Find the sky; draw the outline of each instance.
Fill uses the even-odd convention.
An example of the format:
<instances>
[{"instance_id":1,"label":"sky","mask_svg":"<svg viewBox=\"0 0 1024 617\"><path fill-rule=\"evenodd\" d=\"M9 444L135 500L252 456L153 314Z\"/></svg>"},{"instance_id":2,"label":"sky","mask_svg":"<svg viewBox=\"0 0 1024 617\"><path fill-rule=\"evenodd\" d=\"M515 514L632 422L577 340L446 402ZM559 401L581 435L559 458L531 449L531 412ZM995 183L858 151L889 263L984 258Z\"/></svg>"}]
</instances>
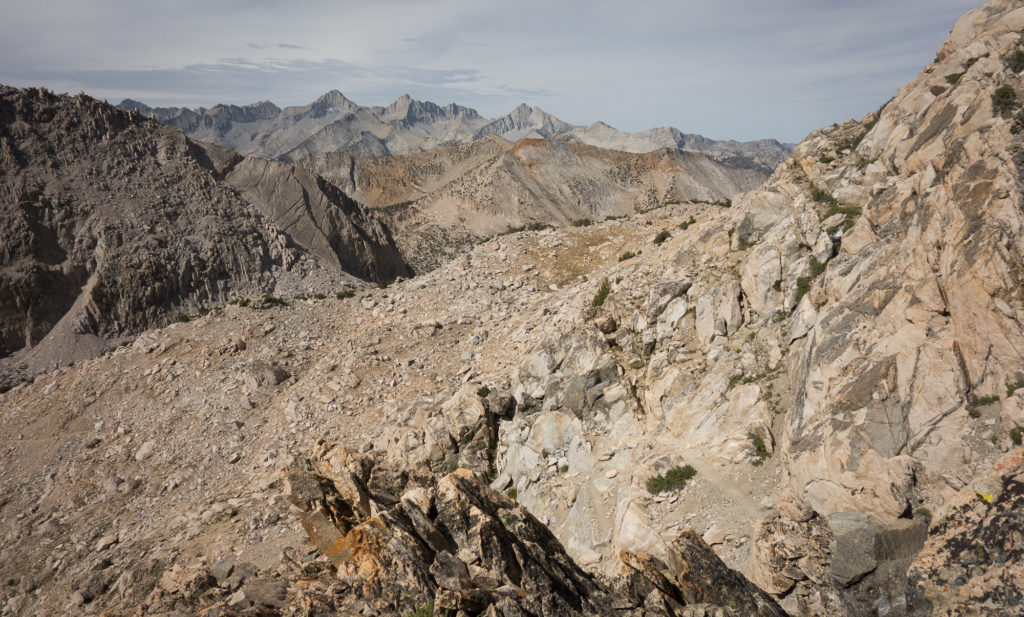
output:
<instances>
[{"instance_id":1,"label":"sky","mask_svg":"<svg viewBox=\"0 0 1024 617\"><path fill-rule=\"evenodd\" d=\"M386 105L403 94L441 104L456 102L496 118L524 101L579 126L601 120L621 130L636 131L667 125L715 139L776 139L794 143L819 127L864 115L884 103L931 61L955 22L982 0L518 0L512 3L489 0L185 0L158 3L146 0L5 0L0 23L0 83L16 86L43 86L59 92L83 92L115 103L129 97L153 106L211 106L218 103L245 104L267 99L281 106L307 104L333 88L361 105Z\"/></svg>"}]
</instances>

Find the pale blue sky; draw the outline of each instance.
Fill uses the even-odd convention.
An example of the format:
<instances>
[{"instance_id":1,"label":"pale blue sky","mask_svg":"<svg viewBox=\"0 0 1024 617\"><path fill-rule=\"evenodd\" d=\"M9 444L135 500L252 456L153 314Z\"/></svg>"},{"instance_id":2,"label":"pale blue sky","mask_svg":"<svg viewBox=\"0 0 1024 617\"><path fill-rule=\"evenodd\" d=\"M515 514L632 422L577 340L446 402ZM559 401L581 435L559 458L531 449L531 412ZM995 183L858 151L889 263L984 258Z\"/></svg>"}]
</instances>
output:
<instances>
[{"instance_id":1,"label":"pale blue sky","mask_svg":"<svg viewBox=\"0 0 1024 617\"><path fill-rule=\"evenodd\" d=\"M385 105L404 93L441 104L454 101L494 118L524 101L577 125L600 120L627 131L669 125L717 139L776 138L794 143L816 128L878 108L930 61L956 20L981 0L777 0L603 1L378 0L371 2L312 0L184 0L174 3L139 0L6 0L0 25L0 82L17 86L40 85L59 91L84 92L116 102L127 96L152 105L210 106L216 103L242 104L268 99L282 106L307 103L335 87L362 105Z\"/></svg>"}]
</instances>

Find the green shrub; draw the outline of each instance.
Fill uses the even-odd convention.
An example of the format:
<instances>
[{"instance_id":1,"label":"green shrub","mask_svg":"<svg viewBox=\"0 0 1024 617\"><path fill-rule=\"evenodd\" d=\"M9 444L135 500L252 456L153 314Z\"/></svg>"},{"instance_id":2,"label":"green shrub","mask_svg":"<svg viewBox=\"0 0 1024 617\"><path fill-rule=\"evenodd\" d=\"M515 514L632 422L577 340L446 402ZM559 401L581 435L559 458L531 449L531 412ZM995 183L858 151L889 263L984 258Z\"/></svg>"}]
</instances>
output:
<instances>
[{"instance_id":1,"label":"green shrub","mask_svg":"<svg viewBox=\"0 0 1024 617\"><path fill-rule=\"evenodd\" d=\"M813 277L805 276L797 278L797 286L794 304L794 309L800 302L802 298L810 289L810 284Z\"/></svg>"},{"instance_id":2,"label":"green shrub","mask_svg":"<svg viewBox=\"0 0 1024 617\"><path fill-rule=\"evenodd\" d=\"M1009 64L1009 68L1015 73L1019 73L1024 70L1024 51L1018 50L1010 59Z\"/></svg>"},{"instance_id":3,"label":"green shrub","mask_svg":"<svg viewBox=\"0 0 1024 617\"><path fill-rule=\"evenodd\" d=\"M992 99L993 108L996 113L1000 115L1005 115L1012 111L1016 103L1016 94L1014 88L1008 84L1003 84L995 90Z\"/></svg>"},{"instance_id":4,"label":"green shrub","mask_svg":"<svg viewBox=\"0 0 1024 617\"><path fill-rule=\"evenodd\" d=\"M353 289L348 289L341 291L336 294L336 298L340 300L340 299L351 298L356 295L356 291Z\"/></svg>"},{"instance_id":5,"label":"green shrub","mask_svg":"<svg viewBox=\"0 0 1024 617\"><path fill-rule=\"evenodd\" d=\"M262 296L262 300L265 306L288 306L287 301L282 298L272 296L265 294Z\"/></svg>"},{"instance_id":6,"label":"green shrub","mask_svg":"<svg viewBox=\"0 0 1024 617\"><path fill-rule=\"evenodd\" d=\"M183 313L179 313L177 317L177 321L181 323L187 323L191 321L191 317L188 315Z\"/></svg>"},{"instance_id":7,"label":"green shrub","mask_svg":"<svg viewBox=\"0 0 1024 617\"><path fill-rule=\"evenodd\" d=\"M394 283L394 279L383 279L378 282L377 286L381 289L385 289Z\"/></svg>"},{"instance_id":8,"label":"green shrub","mask_svg":"<svg viewBox=\"0 0 1024 617\"><path fill-rule=\"evenodd\" d=\"M552 226L544 223L535 222L527 225L526 229L530 231L539 231L552 228Z\"/></svg>"},{"instance_id":9,"label":"green shrub","mask_svg":"<svg viewBox=\"0 0 1024 617\"><path fill-rule=\"evenodd\" d=\"M326 299L327 296L324 294L319 292L314 294L314 298L318 300L321 300Z\"/></svg>"},{"instance_id":10,"label":"green shrub","mask_svg":"<svg viewBox=\"0 0 1024 617\"><path fill-rule=\"evenodd\" d=\"M682 489L698 473L690 464L682 467L676 466L670 469L663 475L660 474L647 480L646 487L649 493L657 495L662 492Z\"/></svg>"},{"instance_id":11,"label":"green shrub","mask_svg":"<svg viewBox=\"0 0 1024 617\"><path fill-rule=\"evenodd\" d=\"M814 277L820 276L825 270L827 266L828 261L824 262L820 262L816 257L812 255L809 261L812 273Z\"/></svg>"},{"instance_id":12,"label":"green shrub","mask_svg":"<svg viewBox=\"0 0 1024 617\"><path fill-rule=\"evenodd\" d=\"M960 72L951 74L945 76L945 80L950 84L955 85L966 72Z\"/></svg>"},{"instance_id":13,"label":"green shrub","mask_svg":"<svg viewBox=\"0 0 1024 617\"><path fill-rule=\"evenodd\" d=\"M771 453L767 449L766 445L762 437L753 432L749 432L748 437L751 441L755 450L755 457L754 465L761 465L766 459L771 457Z\"/></svg>"},{"instance_id":14,"label":"green shrub","mask_svg":"<svg viewBox=\"0 0 1024 617\"><path fill-rule=\"evenodd\" d=\"M592 301L592 307L599 307L603 305L611 291L611 284L607 278L604 278L595 296Z\"/></svg>"},{"instance_id":15,"label":"green shrub","mask_svg":"<svg viewBox=\"0 0 1024 617\"><path fill-rule=\"evenodd\" d=\"M505 495L511 499L511 500L516 501L518 496L518 493L516 487L511 487L506 491Z\"/></svg>"},{"instance_id":16,"label":"green shrub","mask_svg":"<svg viewBox=\"0 0 1024 617\"><path fill-rule=\"evenodd\" d=\"M480 387L477 391L477 395L482 398L487 397L491 392L488 386L485 385Z\"/></svg>"},{"instance_id":17,"label":"green shrub","mask_svg":"<svg viewBox=\"0 0 1024 617\"><path fill-rule=\"evenodd\" d=\"M834 161L835 157L830 156L826 155L821 155L819 158L819 162L823 164L828 164Z\"/></svg>"},{"instance_id":18,"label":"green shrub","mask_svg":"<svg viewBox=\"0 0 1024 617\"><path fill-rule=\"evenodd\" d=\"M658 233L655 237L653 241L655 245L660 245L670 238L671 234L666 230L662 230L662 231Z\"/></svg>"},{"instance_id":19,"label":"green shrub","mask_svg":"<svg viewBox=\"0 0 1024 617\"><path fill-rule=\"evenodd\" d=\"M631 251L626 251L619 256L618 259L619 262L634 258L637 255Z\"/></svg>"},{"instance_id":20,"label":"green shrub","mask_svg":"<svg viewBox=\"0 0 1024 617\"><path fill-rule=\"evenodd\" d=\"M1017 446L1024 444L1024 430L1020 427L1014 427L1009 433L1012 443Z\"/></svg>"},{"instance_id":21,"label":"green shrub","mask_svg":"<svg viewBox=\"0 0 1024 617\"><path fill-rule=\"evenodd\" d=\"M14 386L11 384L3 384L5 385L0 385L0 394L2 394L7 392L11 390Z\"/></svg>"},{"instance_id":22,"label":"green shrub","mask_svg":"<svg viewBox=\"0 0 1024 617\"><path fill-rule=\"evenodd\" d=\"M575 227L582 227L589 226L594 222L589 218L581 218L572 221L571 224Z\"/></svg>"}]
</instances>

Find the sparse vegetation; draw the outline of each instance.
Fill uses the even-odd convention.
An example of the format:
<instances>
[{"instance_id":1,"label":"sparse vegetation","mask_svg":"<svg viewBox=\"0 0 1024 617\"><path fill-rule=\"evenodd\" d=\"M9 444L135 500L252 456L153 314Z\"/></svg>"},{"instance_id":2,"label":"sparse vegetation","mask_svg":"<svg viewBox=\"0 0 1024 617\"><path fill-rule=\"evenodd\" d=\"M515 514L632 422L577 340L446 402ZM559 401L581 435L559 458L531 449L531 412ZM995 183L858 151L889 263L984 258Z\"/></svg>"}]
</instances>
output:
<instances>
[{"instance_id":1,"label":"sparse vegetation","mask_svg":"<svg viewBox=\"0 0 1024 617\"><path fill-rule=\"evenodd\" d=\"M1018 378L1018 379L1006 385L1007 395L1008 398L1014 395L1017 390L1024 388L1024 378Z\"/></svg>"},{"instance_id":2,"label":"sparse vegetation","mask_svg":"<svg viewBox=\"0 0 1024 617\"><path fill-rule=\"evenodd\" d=\"M1024 70L1024 50L1017 50L1009 61L1009 69L1015 73L1019 73Z\"/></svg>"},{"instance_id":3,"label":"sparse vegetation","mask_svg":"<svg viewBox=\"0 0 1024 617\"><path fill-rule=\"evenodd\" d=\"M631 251L626 251L619 256L618 259L619 262L625 261L629 259L633 258L637 255Z\"/></svg>"},{"instance_id":4,"label":"sparse vegetation","mask_svg":"<svg viewBox=\"0 0 1024 617\"><path fill-rule=\"evenodd\" d=\"M262 297L263 304L266 306L288 306L286 299L265 294Z\"/></svg>"},{"instance_id":5,"label":"sparse vegetation","mask_svg":"<svg viewBox=\"0 0 1024 617\"><path fill-rule=\"evenodd\" d=\"M336 294L336 298L340 300L340 299L351 298L356 295L356 291L353 289L348 289L341 291Z\"/></svg>"},{"instance_id":6,"label":"sparse vegetation","mask_svg":"<svg viewBox=\"0 0 1024 617\"><path fill-rule=\"evenodd\" d=\"M378 282L377 286L381 289L385 289L394 283L394 279L383 279Z\"/></svg>"},{"instance_id":7,"label":"sparse vegetation","mask_svg":"<svg viewBox=\"0 0 1024 617\"><path fill-rule=\"evenodd\" d=\"M997 114L1005 116L1012 111L1016 103L1016 94L1014 88L1008 84L1003 84L996 89L992 98L993 109Z\"/></svg>"},{"instance_id":8,"label":"sparse vegetation","mask_svg":"<svg viewBox=\"0 0 1024 617\"><path fill-rule=\"evenodd\" d=\"M595 296L592 301L592 307L599 307L603 305L611 291L611 284L607 278L604 278Z\"/></svg>"},{"instance_id":9,"label":"sparse vegetation","mask_svg":"<svg viewBox=\"0 0 1024 617\"><path fill-rule=\"evenodd\" d=\"M191 321L191 317L188 315L183 313L179 313L176 319L179 323L187 323Z\"/></svg>"},{"instance_id":10,"label":"sparse vegetation","mask_svg":"<svg viewBox=\"0 0 1024 617\"><path fill-rule=\"evenodd\" d=\"M729 391L737 385L743 384L747 384L755 382L758 378L756 375L749 375L737 374L730 378L727 388Z\"/></svg>"},{"instance_id":11,"label":"sparse vegetation","mask_svg":"<svg viewBox=\"0 0 1024 617\"><path fill-rule=\"evenodd\" d=\"M516 501L518 496L518 492L515 487L511 487L506 491L505 495L511 499L511 500Z\"/></svg>"},{"instance_id":12,"label":"sparse vegetation","mask_svg":"<svg viewBox=\"0 0 1024 617\"><path fill-rule=\"evenodd\" d=\"M575 227L583 227L592 225L593 223L592 219L588 218L582 218L571 221L571 225Z\"/></svg>"},{"instance_id":13,"label":"sparse vegetation","mask_svg":"<svg viewBox=\"0 0 1024 617\"><path fill-rule=\"evenodd\" d=\"M14 386L10 384L3 384L5 385L0 385L0 394L6 393L7 392L11 390Z\"/></svg>"},{"instance_id":14,"label":"sparse vegetation","mask_svg":"<svg viewBox=\"0 0 1024 617\"><path fill-rule=\"evenodd\" d=\"M484 385L477 390L477 395L482 398L487 397L491 391L488 386Z\"/></svg>"},{"instance_id":15,"label":"sparse vegetation","mask_svg":"<svg viewBox=\"0 0 1024 617\"><path fill-rule=\"evenodd\" d=\"M955 85L966 72L960 72L958 73L953 73L945 76L945 80L951 85Z\"/></svg>"},{"instance_id":16,"label":"sparse vegetation","mask_svg":"<svg viewBox=\"0 0 1024 617\"><path fill-rule=\"evenodd\" d=\"M838 207L838 200L829 193L821 189L812 182L809 185L811 197L814 201L827 204L831 207Z\"/></svg>"},{"instance_id":17,"label":"sparse vegetation","mask_svg":"<svg viewBox=\"0 0 1024 617\"><path fill-rule=\"evenodd\" d=\"M327 296L325 294L321 293L317 292L319 293L315 293L313 297L318 300L321 300L326 299Z\"/></svg>"},{"instance_id":18,"label":"sparse vegetation","mask_svg":"<svg viewBox=\"0 0 1024 617\"><path fill-rule=\"evenodd\" d=\"M691 216L688 220L683 222L679 224L678 228L682 230L686 230L690 226L696 223L695 217Z\"/></svg>"},{"instance_id":19,"label":"sparse vegetation","mask_svg":"<svg viewBox=\"0 0 1024 617\"><path fill-rule=\"evenodd\" d=\"M646 487L649 493L656 495L663 492L674 490L679 490L685 487L689 480L696 476L697 472L691 465L684 466L674 466L665 473L654 476L647 480Z\"/></svg>"},{"instance_id":20,"label":"sparse vegetation","mask_svg":"<svg viewBox=\"0 0 1024 617\"><path fill-rule=\"evenodd\" d=\"M1000 400L999 395L991 395L982 397L972 396L969 401L966 407L970 418L979 418L981 414L980 411L981 407L994 403Z\"/></svg>"},{"instance_id":21,"label":"sparse vegetation","mask_svg":"<svg viewBox=\"0 0 1024 617\"><path fill-rule=\"evenodd\" d=\"M819 261L816 257L812 255L809 261L812 273L814 277L821 276L819 275L823 274L827 266L828 261L827 259L824 263Z\"/></svg>"},{"instance_id":22,"label":"sparse vegetation","mask_svg":"<svg viewBox=\"0 0 1024 617\"><path fill-rule=\"evenodd\" d=\"M834 161L835 157L830 156L822 154L819 158L819 162L823 164L828 164Z\"/></svg>"},{"instance_id":23,"label":"sparse vegetation","mask_svg":"<svg viewBox=\"0 0 1024 617\"><path fill-rule=\"evenodd\" d=\"M410 613L408 617L435 617L434 601L430 600L428 603L417 607ZM435 614L439 617L448 617L450 613L447 609L445 609Z\"/></svg>"},{"instance_id":24,"label":"sparse vegetation","mask_svg":"<svg viewBox=\"0 0 1024 617\"><path fill-rule=\"evenodd\" d=\"M670 238L671 234L666 230L661 230L655 237L653 241L655 245L660 245Z\"/></svg>"},{"instance_id":25,"label":"sparse vegetation","mask_svg":"<svg viewBox=\"0 0 1024 617\"><path fill-rule=\"evenodd\" d=\"M1015 427L1010 430L1009 435L1012 442L1015 446L1019 446L1024 444L1024 430L1020 427Z\"/></svg>"},{"instance_id":26,"label":"sparse vegetation","mask_svg":"<svg viewBox=\"0 0 1024 617\"><path fill-rule=\"evenodd\" d=\"M753 432L749 432L748 437L751 441L755 450L755 459L752 463L756 466L761 465L766 459L771 457L771 453L767 449L766 445L762 437Z\"/></svg>"}]
</instances>

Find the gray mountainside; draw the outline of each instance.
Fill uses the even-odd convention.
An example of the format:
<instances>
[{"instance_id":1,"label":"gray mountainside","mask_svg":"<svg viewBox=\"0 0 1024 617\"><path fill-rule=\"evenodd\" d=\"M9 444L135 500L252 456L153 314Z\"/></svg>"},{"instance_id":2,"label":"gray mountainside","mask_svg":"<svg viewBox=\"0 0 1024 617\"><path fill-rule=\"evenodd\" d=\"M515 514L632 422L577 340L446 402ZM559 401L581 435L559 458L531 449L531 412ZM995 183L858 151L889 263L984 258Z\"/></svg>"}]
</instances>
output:
<instances>
[{"instance_id":1,"label":"gray mountainside","mask_svg":"<svg viewBox=\"0 0 1024 617\"><path fill-rule=\"evenodd\" d=\"M179 130L81 96L57 96L41 90L2 88L0 92L0 230L4 239L0 253L0 358L25 348L35 353L5 365L35 367L57 360L63 362L93 356L124 335L167 322L180 313L192 313L236 295L252 295L296 286L314 274L332 289L353 277L380 279L410 274L385 227L372 215L320 177L283 163L245 159L229 150L188 140Z\"/></svg>"},{"instance_id":2,"label":"gray mountainside","mask_svg":"<svg viewBox=\"0 0 1024 617\"><path fill-rule=\"evenodd\" d=\"M117 107L134 110L180 128L190 137L230 147L244 155L295 161L306 155L344 150L377 156L412 154L443 145L465 144L493 135L513 142L526 138L547 138L635 153L645 153L665 148L702 152L715 159L733 166L770 174L792 149L772 139L749 142L717 141L666 127L635 133L622 132L600 122L587 127L573 126L538 108L523 104L504 116L491 120L481 117L475 110L454 104L444 106L417 101L405 94L387 107L361 107L334 90L309 105L281 109L266 101L245 106L217 105L209 109L155 108L126 98Z\"/></svg>"},{"instance_id":3,"label":"gray mountainside","mask_svg":"<svg viewBox=\"0 0 1024 617\"><path fill-rule=\"evenodd\" d=\"M5 439L0 442L0 592L3 614L268 616L391 615L523 616L612 615L679 617L1018 617L1024 604L1024 442L1024 0L991 0L959 20L931 63L877 112L811 133L763 186L733 197L731 208L692 200L578 226L511 232L480 243L429 272L382 289L363 284L350 295L292 300L287 306L230 304L184 323L152 329L105 355L51 371L0 394ZM475 145L486 152L447 151L453 166L479 155L521 156L525 169L538 143L520 142L518 155L493 135ZM230 176L232 153L208 147L206 168ZM415 165L394 166L395 177L431 178ZM581 145L560 143L554 151L567 161ZM367 195L387 188L353 180ZM32 125L13 124L4 129L29 134Z\"/></svg>"}]
</instances>

